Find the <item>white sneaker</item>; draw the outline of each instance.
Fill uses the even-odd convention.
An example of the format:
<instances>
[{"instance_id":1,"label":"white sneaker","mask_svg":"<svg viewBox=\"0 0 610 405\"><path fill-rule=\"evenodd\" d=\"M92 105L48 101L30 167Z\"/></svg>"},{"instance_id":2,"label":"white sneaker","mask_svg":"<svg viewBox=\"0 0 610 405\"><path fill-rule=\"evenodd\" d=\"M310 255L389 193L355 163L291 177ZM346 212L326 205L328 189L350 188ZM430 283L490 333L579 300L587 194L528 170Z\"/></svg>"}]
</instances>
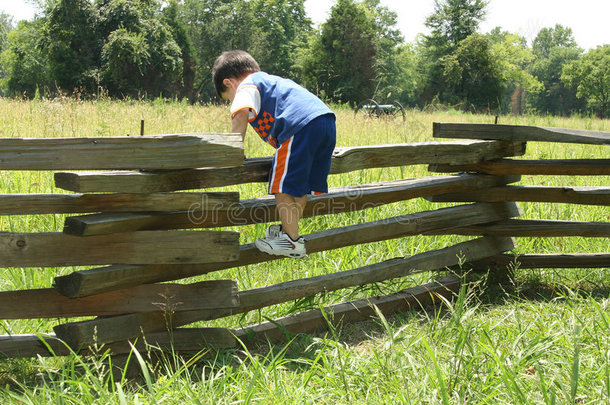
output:
<instances>
[{"instance_id":1,"label":"white sneaker","mask_svg":"<svg viewBox=\"0 0 610 405\"><path fill-rule=\"evenodd\" d=\"M268 239L275 239L279 236L282 231L282 226L280 225L271 225L266 229L265 234L265 238Z\"/></svg>"},{"instance_id":2,"label":"white sneaker","mask_svg":"<svg viewBox=\"0 0 610 405\"><path fill-rule=\"evenodd\" d=\"M299 237L298 241L293 241L286 233L280 232L279 236L273 239L265 238L260 238L256 240L255 245L260 251L273 255L279 255L294 258L302 258L306 256L305 244L304 237Z\"/></svg>"}]
</instances>

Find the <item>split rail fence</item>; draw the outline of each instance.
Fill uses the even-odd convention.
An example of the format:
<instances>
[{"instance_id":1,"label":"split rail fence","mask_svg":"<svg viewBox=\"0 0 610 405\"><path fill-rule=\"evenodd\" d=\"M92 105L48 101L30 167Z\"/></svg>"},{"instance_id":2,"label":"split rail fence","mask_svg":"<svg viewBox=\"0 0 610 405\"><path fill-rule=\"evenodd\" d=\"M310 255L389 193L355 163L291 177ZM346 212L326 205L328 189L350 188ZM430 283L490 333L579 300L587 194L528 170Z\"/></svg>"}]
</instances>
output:
<instances>
[{"instance_id":1,"label":"split rail fence","mask_svg":"<svg viewBox=\"0 0 610 405\"><path fill-rule=\"evenodd\" d=\"M415 198L464 204L316 232L305 236L308 254L384 240L434 234L472 235L476 238L445 248L392 259L349 270L240 291L235 280L206 281L188 284L164 283L226 269L285 259L259 252L252 244L239 245L238 232L201 229L278 221L273 197L240 200L236 192L184 192L180 191L267 181L271 158L244 159L242 140L237 134L197 134L110 138L44 139L0 139L0 170L55 170L55 186L75 194L0 194L0 215L82 214L66 218L63 233L0 233L0 267L100 266L56 277L52 288L0 292L0 320L96 317L57 325L52 332L0 336L0 357L21 357L65 355L73 351L86 354L103 346L115 354L128 353L134 343L139 350L168 349L180 352L196 352L206 347L236 348L238 340L281 339L287 333L313 332L329 325L365 320L375 315L375 306L385 314L433 304L440 295L449 299L460 286L460 278L448 275L430 283L390 294L333 305L238 329L183 327L190 324L238 314L326 292L398 278L426 271L445 271L465 260L479 267L501 267L518 260L521 267L610 267L610 253L582 254L511 255L517 236L581 236L609 238L610 223L520 219L519 201L610 205L610 188L537 187L513 185L524 175L610 175L610 159L586 160L538 160L508 159L524 155L527 141L610 144L610 134L603 132L498 125L434 123L434 137L457 140L424 143L338 148L333 155L331 174L374 168L429 164L429 170L446 174L331 189L328 194L310 197L304 217L351 212Z\"/></svg>"}]
</instances>

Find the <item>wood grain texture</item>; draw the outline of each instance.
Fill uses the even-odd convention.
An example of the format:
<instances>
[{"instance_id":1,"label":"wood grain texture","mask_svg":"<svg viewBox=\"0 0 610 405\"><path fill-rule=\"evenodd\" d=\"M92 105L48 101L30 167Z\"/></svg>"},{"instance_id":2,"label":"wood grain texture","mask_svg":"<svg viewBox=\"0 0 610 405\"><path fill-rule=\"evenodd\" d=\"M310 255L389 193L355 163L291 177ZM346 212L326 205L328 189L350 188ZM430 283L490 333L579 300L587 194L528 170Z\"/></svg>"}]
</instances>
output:
<instances>
[{"instance_id":1,"label":"wood grain texture","mask_svg":"<svg viewBox=\"0 0 610 405\"><path fill-rule=\"evenodd\" d=\"M445 248L417 254L409 257L396 258L346 271L295 280L240 292L240 303L238 307L225 310L222 316L246 312L298 299L317 294L406 276L426 271L442 270L459 264L461 260L470 261L477 261L491 256L495 257L500 253L514 249L516 245L513 238L495 238L487 237L460 243Z\"/></svg>"},{"instance_id":2,"label":"wood grain texture","mask_svg":"<svg viewBox=\"0 0 610 405\"><path fill-rule=\"evenodd\" d=\"M516 203L479 203L405 215L367 223L354 225L317 232L305 236L308 254L344 247L418 234L434 229L446 229L450 227L458 227L462 224L474 224L492 222L507 218L521 216L521 210ZM271 256L259 251L252 243L240 247L238 261L194 265L186 264L178 266L170 265L144 266L112 266L75 272L55 279L55 287L65 295L73 297L85 296L141 284L175 280L229 268L243 266L280 259L276 256Z\"/></svg>"},{"instance_id":3,"label":"wood grain texture","mask_svg":"<svg viewBox=\"0 0 610 405\"><path fill-rule=\"evenodd\" d=\"M604 222L561 221L547 220L508 219L489 224L479 225L475 225L464 227L458 227L448 230L436 230L425 233L430 234L451 234L475 236L477 235L525 237L570 237L574 236L606 238L610 236L610 222Z\"/></svg>"},{"instance_id":4,"label":"wood grain texture","mask_svg":"<svg viewBox=\"0 0 610 405\"><path fill-rule=\"evenodd\" d=\"M557 128L548 127L482 124L458 123L441 123L435 122L433 125L433 137L440 138L477 139L509 141L519 141L528 142L532 141L543 142L577 143L582 144L610 145L610 132L595 131L589 130Z\"/></svg>"},{"instance_id":5,"label":"wood grain texture","mask_svg":"<svg viewBox=\"0 0 610 405\"><path fill-rule=\"evenodd\" d=\"M525 144L520 142L493 142L481 143L481 141L448 141L442 142L407 143L403 144L362 146L338 148L334 151L330 174L344 173L363 169L412 165L418 164L443 163L449 164L472 163L509 156L519 156L525 154Z\"/></svg>"},{"instance_id":6,"label":"wood grain texture","mask_svg":"<svg viewBox=\"0 0 610 405\"><path fill-rule=\"evenodd\" d=\"M173 328L186 324L191 323L206 317L201 315L213 316L211 311L188 311L176 313L169 319L160 313L138 313L63 324L54 327L55 335L68 344L72 349L77 350L88 346L97 345L132 339L153 332L158 332L167 328L170 321ZM349 310L360 312L367 317L375 313L370 306L375 303L382 311L398 306L401 301L407 300L411 294L398 293L387 297L378 297L349 302L341 305L341 312L348 311L350 318L357 315ZM420 298L430 291L426 286L420 286L418 291ZM452 282L458 279L452 278ZM356 318L351 318L352 322Z\"/></svg>"},{"instance_id":7,"label":"wood grain texture","mask_svg":"<svg viewBox=\"0 0 610 405\"><path fill-rule=\"evenodd\" d=\"M237 340L231 330L223 328L181 328L168 332L146 333L146 339L139 338L128 341L115 342L104 346L103 351L108 350L113 354L131 353L132 349L130 343L141 353L146 351L181 352L191 353L206 349L233 348L237 347ZM40 334L10 335L0 336L0 358L13 358L63 356L69 355L74 352L53 333L42 333ZM76 352L80 355L99 355L99 349L84 348Z\"/></svg>"},{"instance_id":8,"label":"wood grain texture","mask_svg":"<svg viewBox=\"0 0 610 405\"><path fill-rule=\"evenodd\" d=\"M457 165L441 165L433 164L428 167L428 171L441 173L462 172L474 172L498 175L559 175L572 176L576 175L587 176L610 175L610 159L587 159L565 160L528 160L524 159L520 160L501 159L499 160L480 162L475 164Z\"/></svg>"},{"instance_id":9,"label":"wood grain texture","mask_svg":"<svg viewBox=\"0 0 610 405\"><path fill-rule=\"evenodd\" d=\"M205 193L193 192L182 192L179 193L125 194L82 194L76 195L72 194L0 194L0 215L19 215L65 213L81 213L104 212L110 213L123 212L132 212L184 211L193 212L210 211L214 212L226 210L239 203L239 192L209 192Z\"/></svg>"},{"instance_id":10,"label":"wood grain texture","mask_svg":"<svg viewBox=\"0 0 610 405\"><path fill-rule=\"evenodd\" d=\"M392 294L347 302L326 307L322 310L316 309L235 330L234 335L250 346L268 341L275 341L288 339L292 334L309 333L325 330L331 325L336 328L340 328L346 324L377 318L375 307L386 316L399 312L421 309L441 302L440 296L450 301L459 288L461 282L458 278L451 276L419 286L411 288Z\"/></svg>"},{"instance_id":11,"label":"wood grain texture","mask_svg":"<svg viewBox=\"0 0 610 405\"><path fill-rule=\"evenodd\" d=\"M511 238L495 238L487 237L464 242L442 249L422 253L407 257L396 258L346 271L312 277L285 282L240 292L240 303L238 307L215 311L189 311L178 308L173 318L177 326L194 322L204 319L209 320L247 312L321 293L403 277L425 271L444 270L458 265L462 260L469 261L475 261L516 248L515 240Z\"/></svg>"},{"instance_id":12,"label":"wood grain texture","mask_svg":"<svg viewBox=\"0 0 610 405\"><path fill-rule=\"evenodd\" d=\"M94 192L137 193L146 193L196 189L257 182L266 182L271 168L271 157L263 158L246 159L242 166L225 168L213 168L160 172L87 172L79 173L61 172L55 173L55 183L56 187L76 192L87 193ZM388 167L435 163L452 164L465 164L511 156L519 156L525 154L525 144L517 142L473 141L448 141L440 142L363 146L359 147L337 148L332 159L331 174L337 174L377 167Z\"/></svg>"},{"instance_id":13,"label":"wood grain texture","mask_svg":"<svg viewBox=\"0 0 610 405\"><path fill-rule=\"evenodd\" d=\"M337 245L354 244L354 238L360 238L359 242L384 240L413 232L421 233L424 228L445 227L462 222L483 221L490 216L503 216L519 214L518 207L514 204L497 205L481 203L470 206L453 207L435 211L436 215L428 213L428 220L421 220L423 213L414 214L408 218L385 220L353 226L350 234L337 229L325 231L328 235L323 246L319 246L321 239L306 238L308 251L313 247L313 252L337 247ZM67 342L74 348L95 344L108 343L132 338L142 333L160 331L168 327L168 319L161 313L137 313L64 324L56 326L54 330L58 337ZM208 310L201 311L180 311L173 314L170 326L174 328L199 321L212 319L232 314ZM391 265L385 269L374 269L383 277L393 277L399 270ZM359 274L364 282L377 276L366 269ZM514 241L508 240L500 243L502 251L512 248ZM253 258L265 253L258 252L252 252ZM241 253L240 260L247 256ZM448 212L453 215L446 218ZM437 213L444 210L443 215ZM487 250L484 254L492 254ZM489 243L488 240L479 243ZM347 274L348 280L352 274ZM245 260L252 260L251 256Z\"/></svg>"},{"instance_id":14,"label":"wood grain texture","mask_svg":"<svg viewBox=\"0 0 610 405\"><path fill-rule=\"evenodd\" d=\"M610 268L610 253L550 253L548 254L526 254L520 255L506 254L502 254L479 260L472 263L475 267L497 267L516 266L519 268L526 268L530 269L537 268Z\"/></svg>"},{"instance_id":15,"label":"wood grain texture","mask_svg":"<svg viewBox=\"0 0 610 405\"><path fill-rule=\"evenodd\" d=\"M226 210L188 211L161 213L105 213L69 217L65 219L64 233L81 236L86 236L156 229L177 229L240 226L256 223L264 223L279 220L273 195L260 198L245 200L231 206ZM331 189L325 195L309 196L302 217L332 214L357 211L395 202L453 191L474 190L519 181L520 176L498 176L463 174L447 176L435 176Z\"/></svg>"},{"instance_id":16,"label":"wood grain texture","mask_svg":"<svg viewBox=\"0 0 610 405\"><path fill-rule=\"evenodd\" d=\"M40 333L36 334L0 335L0 358L17 358L38 357L65 356L70 354L70 349L52 333Z\"/></svg>"},{"instance_id":17,"label":"wood grain texture","mask_svg":"<svg viewBox=\"0 0 610 405\"><path fill-rule=\"evenodd\" d=\"M0 138L0 170L95 170L132 169L176 169L206 167L238 166L244 162L243 143L240 134L178 134L170 135L127 137L73 138L30 138L26 139L14 138Z\"/></svg>"},{"instance_id":18,"label":"wood grain texture","mask_svg":"<svg viewBox=\"0 0 610 405\"><path fill-rule=\"evenodd\" d=\"M494 187L482 190L475 190L437 195L426 197L427 200L434 202L488 202L507 201L530 202L546 202L591 205L610 205L610 188L606 187L554 187L532 186L505 186L501 187Z\"/></svg>"},{"instance_id":19,"label":"wood grain texture","mask_svg":"<svg viewBox=\"0 0 610 405\"><path fill-rule=\"evenodd\" d=\"M408 234L421 233L423 229L439 227L446 228L448 223L455 224L462 222L487 222L488 218L519 214L518 209L514 204L504 203L499 205L481 203L470 206L452 207L428 213L422 213L352 226L350 230L333 229L322 232L325 236L314 238L310 236L306 238L308 252L325 250L347 245L388 239ZM144 332L156 332L168 327L168 319L161 313L138 313L102 318L80 322L74 322L56 326L54 330L58 337L67 342L71 347L76 348L93 344L108 343L133 338ZM218 318L219 312L214 310L205 310L201 311L183 311L174 313L171 319L171 326L175 328L198 321ZM250 263L241 263L241 265L270 260L269 256L254 248L245 255L243 250L239 259ZM396 270L388 270L389 274ZM223 267L227 267L226 262Z\"/></svg>"},{"instance_id":20,"label":"wood grain texture","mask_svg":"<svg viewBox=\"0 0 610 405\"><path fill-rule=\"evenodd\" d=\"M231 280L218 280L201 282L189 285L175 284L147 284L126 289L113 291L82 298L67 298L54 289L41 289L0 292L0 319L65 318L87 316L105 316L139 312L188 310L233 308L238 306L237 283Z\"/></svg>"},{"instance_id":21,"label":"wood grain texture","mask_svg":"<svg viewBox=\"0 0 610 405\"><path fill-rule=\"evenodd\" d=\"M82 172L54 172L55 187L71 191L84 193L99 192L126 193L142 193L165 192L196 189L267 181L271 167L272 157L245 159L243 165L223 168L207 168L180 170L143 172L139 171Z\"/></svg>"},{"instance_id":22,"label":"wood grain texture","mask_svg":"<svg viewBox=\"0 0 610 405\"><path fill-rule=\"evenodd\" d=\"M141 337L143 333L150 332L159 332L168 329L162 325L168 321L170 317L166 314L156 313L135 313L124 315L101 318L85 321L68 323L56 325L53 329L56 336L63 341L75 351L88 346L105 344L125 340Z\"/></svg>"},{"instance_id":23,"label":"wood grain texture","mask_svg":"<svg viewBox=\"0 0 610 405\"><path fill-rule=\"evenodd\" d=\"M217 262L224 260L230 261L238 258L239 233L226 231L143 231L138 232L98 236L85 238L58 233L0 233L0 267L49 267L112 264L169 264Z\"/></svg>"}]
</instances>

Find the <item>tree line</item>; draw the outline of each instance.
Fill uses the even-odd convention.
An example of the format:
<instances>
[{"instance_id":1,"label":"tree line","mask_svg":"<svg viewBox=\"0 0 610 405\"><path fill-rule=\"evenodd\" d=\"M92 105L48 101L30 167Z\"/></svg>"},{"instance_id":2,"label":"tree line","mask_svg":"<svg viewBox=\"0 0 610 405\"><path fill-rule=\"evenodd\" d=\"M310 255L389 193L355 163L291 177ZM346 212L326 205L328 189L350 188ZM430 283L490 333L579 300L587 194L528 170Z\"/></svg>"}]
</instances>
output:
<instances>
[{"instance_id":1,"label":"tree line","mask_svg":"<svg viewBox=\"0 0 610 405\"><path fill-rule=\"evenodd\" d=\"M467 111L505 113L534 113L560 115L579 113L608 117L610 105L610 45L606 44L586 52L576 44L571 28L560 25L541 29L530 45L523 37L498 27L487 33L480 32L479 27L485 16L488 0L436 0L434 12L425 19L430 34L420 34L414 43L406 43L397 27L397 14L376 0L336 0L326 21L316 29L306 14L303 0L35 0L39 11L34 19L15 24L8 15L0 13L0 91L6 96L21 97L50 96L75 92L83 96L105 95L118 98L174 98L208 102L216 99L209 72L215 59L225 49L243 49L249 51L265 71L293 79L328 101L354 105L369 97L379 101L396 100L407 106L423 108L432 105L447 105Z\"/></svg>"}]
</instances>

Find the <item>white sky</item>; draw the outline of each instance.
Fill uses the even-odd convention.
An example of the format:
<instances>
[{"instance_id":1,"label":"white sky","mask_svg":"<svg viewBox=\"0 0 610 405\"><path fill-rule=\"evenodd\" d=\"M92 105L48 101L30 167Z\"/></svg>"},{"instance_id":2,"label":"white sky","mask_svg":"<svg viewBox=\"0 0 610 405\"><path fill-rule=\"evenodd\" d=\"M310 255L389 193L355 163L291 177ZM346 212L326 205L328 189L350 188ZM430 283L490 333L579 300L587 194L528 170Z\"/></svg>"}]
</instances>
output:
<instances>
[{"instance_id":1,"label":"white sky","mask_svg":"<svg viewBox=\"0 0 610 405\"><path fill-rule=\"evenodd\" d=\"M599 45L610 44L610 29L609 24L610 0L490 0L486 19L480 27L482 32L487 32L499 25L505 30L523 35L531 42L541 28L552 27L557 23L572 28L577 44L585 49L594 48ZM398 26L407 42L412 42L418 33L426 33L425 18L434 11L434 0L381 0L381 4L398 13ZM24 0L0 0L0 10L14 16L15 20L32 18L36 10ZM316 24L326 21L332 6L337 2L333 0L305 0L306 11Z\"/></svg>"},{"instance_id":2,"label":"white sky","mask_svg":"<svg viewBox=\"0 0 610 405\"><path fill-rule=\"evenodd\" d=\"M541 28L554 26L560 24L571 28L578 45L585 49L594 48L599 45L610 44L610 0L490 0L487 9L487 17L479 29L483 32L488 32L496 26L500 26L505 30L516 33L526 37L530 44ZM398 14L398 26L407 42L412 42L418 33L427 33L424 21L434 10L434 0L381 0L381 5L385 6ZM328 18L331 7L335 4L336 0L305 0L306 10L315 23L322 23Z\"/></svg>"}]
</instances>

